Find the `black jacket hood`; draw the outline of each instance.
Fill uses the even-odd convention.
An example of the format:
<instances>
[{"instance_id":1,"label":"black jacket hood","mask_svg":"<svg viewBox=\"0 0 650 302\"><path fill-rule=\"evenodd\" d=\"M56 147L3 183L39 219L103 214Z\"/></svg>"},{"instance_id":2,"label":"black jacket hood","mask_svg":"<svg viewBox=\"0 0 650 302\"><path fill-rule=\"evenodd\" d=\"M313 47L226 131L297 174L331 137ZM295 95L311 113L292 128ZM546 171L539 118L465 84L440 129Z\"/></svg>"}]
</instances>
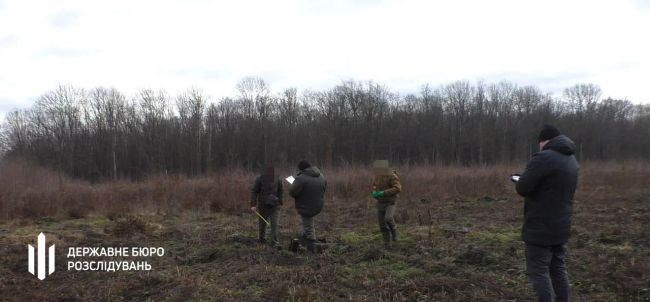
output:
<instances>
[{"instance_id":1,"label":"black jacket hood","mask_svg":"<svg viewBox=\"0 0 650 302\"><path fill-rule=\"evenodd\" d=\"M575 152L575 143L571 139L564 135L559 135L548 142L543 148L543 150L553 150L561 153L567 155L573 155Z\"/></svg>"},{"instance_id":2,"label":"black jacket hood","mask_svg":"<svg viewBox=\"0 0 650 302\"><path fill-rule=\"evenodd\" d=\"M300 171L298 174L298 175L302 174L313 177L317 177L321 174L320 170L316 167L314 166L312 166L310 167Z\"/></svg>"},{"instance_id":3,"label":"black jacket hood","mask_svg":"<svg viewBox=\"0 0 650 302\"><path fill-rule=\"evenodd\" d=\"M295 198L295 205L296 209L301 216L312 217L320 213L324 204L324 196L327 184L327 183L323 175L317 167L314 166L301 170L298 174L295 180L289 187L289 194Z\"/></svg>"}]
</instances>

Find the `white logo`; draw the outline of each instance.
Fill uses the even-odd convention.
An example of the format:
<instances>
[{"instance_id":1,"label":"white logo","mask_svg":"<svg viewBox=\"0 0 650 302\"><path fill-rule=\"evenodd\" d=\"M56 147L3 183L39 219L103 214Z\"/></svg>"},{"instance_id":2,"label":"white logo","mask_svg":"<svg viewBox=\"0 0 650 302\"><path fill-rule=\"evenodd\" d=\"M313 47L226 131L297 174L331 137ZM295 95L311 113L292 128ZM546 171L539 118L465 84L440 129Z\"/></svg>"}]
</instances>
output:
<instances>
[{"instance_id":1,"label":"white logo","mask_svg":"<svg viewBox=\"0 0 650 302\"><path fill-rule=\"evenodd\" d=\"M38 279L43 280L46 276L45 271L46 263L45 265L46 255L45 249L46 247L46 239L44 234L40 233L38 236L37 245L37 275ZM47 276L53 273L55 269L55 246L54 244L49 247L49 257L48 261L49 267ZM34 247L30 244L28 244L28 271L32 274L36 275L34 268Z\"/></svg>"}]
</instances>

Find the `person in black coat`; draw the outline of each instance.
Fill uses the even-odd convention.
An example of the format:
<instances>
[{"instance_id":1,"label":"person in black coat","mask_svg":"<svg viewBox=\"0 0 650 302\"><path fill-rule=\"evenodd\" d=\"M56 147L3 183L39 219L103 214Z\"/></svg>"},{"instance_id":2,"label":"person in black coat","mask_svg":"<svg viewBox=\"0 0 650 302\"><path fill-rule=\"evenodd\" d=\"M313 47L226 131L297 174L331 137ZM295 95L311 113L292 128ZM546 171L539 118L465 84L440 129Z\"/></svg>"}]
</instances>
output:
<instances>
[{"instance_id":1,"label":"person in black coat","mask_svg":"<svg viewBox=\"0 0 650 302\"><path fill-rule=\"evenodd\" d=\"M524 222L522 230L522 238L526 245L526 260L527 274L539 301L569 301L569 287L565 259L566 250L564 246L570 237L571 221L573 209L573 201L578 181L578 164L574 155L575 151L575 145L573 141L551 125L545 125L538 138L540 152L535 153L527 165L526 169L516 183L516 192L525 198L524 213Z\"/></svg>"},{"instance_id":2,"label":"person in black coat","mask_svg":"<svg viewBox=\"0 0 650 302\"><path fill-rule=\"evenodd\" d=\"M303 226L303 231L302 240L306 243L308 250L313 251L316 240L314 222L314 217L320 213L324 204L324 196L327 185L326 179L318 168L303 160L298 165L299 172L298 172L294 182L289 187L289 193L295 200L295 207L302 220Z\"/></svg>"}]
</instances>

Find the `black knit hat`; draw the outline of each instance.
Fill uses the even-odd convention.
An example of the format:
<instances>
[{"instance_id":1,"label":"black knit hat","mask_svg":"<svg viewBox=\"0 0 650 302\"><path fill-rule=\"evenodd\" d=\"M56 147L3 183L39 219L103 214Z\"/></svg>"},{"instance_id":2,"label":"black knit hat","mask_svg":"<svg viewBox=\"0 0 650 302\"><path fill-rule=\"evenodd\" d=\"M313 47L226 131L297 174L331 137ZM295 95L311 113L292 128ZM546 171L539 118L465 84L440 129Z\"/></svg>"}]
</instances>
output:
<instances>
[{"instance_id":1,"label":"black knit hat","mask_svg":"<svg viewBox=\"0 0 650 302\"><path fill-rule=\"evenodd\" d=\"M558 129L551 125L545 124L540 132L538 139L538 142L549 140L561 134L559 130Z\"/></svg>"},{"instance_id":2,"label":"black knit hat","mask_svg":"<svg viewBox=\"0 0 650 302\"><path fill-rule=\"evenodd\" d=\"M312 166L311 165L308 161L304 160L303 160L299 162L298 167L299 170L303 170L308 168Z\"/></svg>"}]
</instances>

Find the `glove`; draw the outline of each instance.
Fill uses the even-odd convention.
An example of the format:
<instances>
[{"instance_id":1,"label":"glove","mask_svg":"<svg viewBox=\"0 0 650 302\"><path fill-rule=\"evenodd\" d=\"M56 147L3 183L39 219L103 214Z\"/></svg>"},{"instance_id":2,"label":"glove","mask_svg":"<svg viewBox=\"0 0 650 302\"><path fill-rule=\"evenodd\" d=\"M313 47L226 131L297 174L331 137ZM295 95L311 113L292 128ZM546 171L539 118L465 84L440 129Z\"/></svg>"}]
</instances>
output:
<instances>
[{"instance_id":1,"label":"glove","mask_svg":"<svg viewBox=\"0 0 650 302\"><path fill-rule=\"evenodd\" d=\"M374 191L373 190L372 195L374 199L378 199L384 197L384 191Z\"/></svg>"}]
</instances>

